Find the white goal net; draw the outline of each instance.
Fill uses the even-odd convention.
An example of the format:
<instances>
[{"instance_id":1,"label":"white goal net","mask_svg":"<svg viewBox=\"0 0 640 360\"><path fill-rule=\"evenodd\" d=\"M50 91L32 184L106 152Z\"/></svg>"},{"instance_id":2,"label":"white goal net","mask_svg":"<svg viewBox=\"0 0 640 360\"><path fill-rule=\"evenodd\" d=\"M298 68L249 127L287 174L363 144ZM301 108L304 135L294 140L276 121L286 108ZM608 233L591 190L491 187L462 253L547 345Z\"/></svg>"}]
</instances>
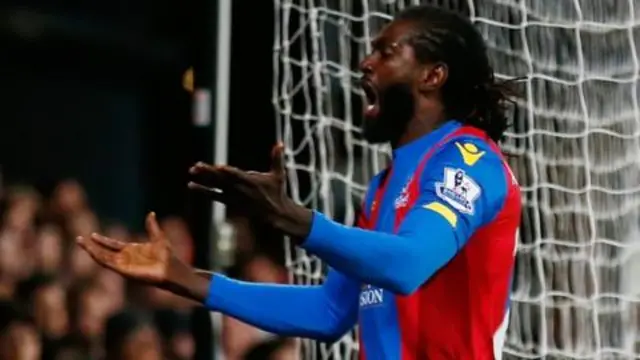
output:
<instances>
[{"instance_id":1,"label":"white goal net","mask_svg":"<svg viewBox=\"0 0 640 360\"><path fill-rule=\"evenodd\" d=\"M640 359L640 150L640 119L638 79L640 71L640 0L434 0L433 2L469 14L486 39L496 72L500 78L527 77L513 115L513 126L503 146L522 185L524 210L512 299L511 321L505 346L505 358L538 359ZM368 146L361 138L359 129L362 93L357 86L357 62L368 52L370 37L400 9L419 1L343 0L275 0L274 103L278 116L278 131L287 148L290 190L295 199L350 225L369 179L385 163L387 149ZM297 249L287 248L288 265L295 283L319 283L324 275L322 263ZM351 333L334 346L303 341L304 359L354 359L358 345Z\"/></svg>"}]
</instances>

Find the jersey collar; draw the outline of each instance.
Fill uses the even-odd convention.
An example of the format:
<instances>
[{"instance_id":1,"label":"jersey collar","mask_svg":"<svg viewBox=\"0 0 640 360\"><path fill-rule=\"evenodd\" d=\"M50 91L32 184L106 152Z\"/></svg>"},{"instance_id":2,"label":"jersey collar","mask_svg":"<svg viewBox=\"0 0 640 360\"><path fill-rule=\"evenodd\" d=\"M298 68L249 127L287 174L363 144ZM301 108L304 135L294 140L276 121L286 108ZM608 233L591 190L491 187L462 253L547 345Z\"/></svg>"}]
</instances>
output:
<instances>
[{"instance_id":1,"label":"jersey collar","mask_svg":"<svg viewBox=\"0 0 640 360\"><path fill-rule=\"evenodd\" d=\"M425 152L427 150L446 137L447 135L456 130L461 126L461 123L455 120L450 120L429 133L417 139L394 150L393 151L393 161L416 160L422 156Z\"/></svg>"}]
</instances>

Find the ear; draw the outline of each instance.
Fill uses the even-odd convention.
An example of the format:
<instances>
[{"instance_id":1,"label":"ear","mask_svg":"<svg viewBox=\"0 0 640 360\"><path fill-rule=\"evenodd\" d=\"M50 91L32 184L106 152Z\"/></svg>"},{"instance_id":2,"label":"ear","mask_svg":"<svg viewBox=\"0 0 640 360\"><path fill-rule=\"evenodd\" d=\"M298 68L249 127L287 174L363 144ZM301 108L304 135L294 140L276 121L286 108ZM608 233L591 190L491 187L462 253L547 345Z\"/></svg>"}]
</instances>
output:
<instances>
[{"instance_id":1,"label":"ear","mask_svg":"<svg viewBox=\"0 0 640 360\"><path fill-rule=\"evenodd\" d=\"M439 89L445 84L448 77L448 68L446 64L442 63L435 63L433 64L425 65L423 69L422 68L421 79L419 89L422 92L431 92Z\"/></svg>"}]
</instances>

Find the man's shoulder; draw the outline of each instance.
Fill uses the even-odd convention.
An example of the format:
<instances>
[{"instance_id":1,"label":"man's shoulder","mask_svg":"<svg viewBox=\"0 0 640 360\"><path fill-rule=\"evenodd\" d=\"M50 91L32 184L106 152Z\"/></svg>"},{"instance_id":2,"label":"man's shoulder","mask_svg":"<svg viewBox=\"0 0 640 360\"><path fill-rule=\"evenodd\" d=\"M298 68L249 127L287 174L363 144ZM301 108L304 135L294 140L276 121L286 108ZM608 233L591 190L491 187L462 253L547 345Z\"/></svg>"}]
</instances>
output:
<instances>
[{"instance_id":1,"label":"man's shoulder","mask_svg":"<svg viewBox=\"0 0 640 360\"><path fill-rule=\"evenodd\" d=\"M494 209L499 208L503 205L511 185L506 175L511 174L499 149L488 141L484 139L472 136L461 136L450 140L438 150L429 161L421 177L421 190L434 191L438 198L461 213L474 215L477 207Z\"/></svg>"},{"instance_id":2,"label":"man's shoulder","mask_svg":"<svg viewBox=\"0 0 640 360\"><path fill-rule=\"evenodd\" d=\"M434 153L433 157L438 160L446 162L458 164L467 168L490 166L503 163L503 158L499 148L493 144L488 140L478 137L466 135L462 135L451 139L445 143Z\"/></svg>"},{"instance_id":3,"label":"man's shoulder","mask_svg":"<svg viewBox=\"0 0 640 360\"><path fill-rule=\"evenodd\" d=\"M519 187L518 182L512 170L506 160L499 146L488 139L472 136L463 136L453 139L445 144L438 152L439 162L446 167L455 167L486 181L489 185L502 183L505 178L509 186Z\"/></svg>"}]
</instances>

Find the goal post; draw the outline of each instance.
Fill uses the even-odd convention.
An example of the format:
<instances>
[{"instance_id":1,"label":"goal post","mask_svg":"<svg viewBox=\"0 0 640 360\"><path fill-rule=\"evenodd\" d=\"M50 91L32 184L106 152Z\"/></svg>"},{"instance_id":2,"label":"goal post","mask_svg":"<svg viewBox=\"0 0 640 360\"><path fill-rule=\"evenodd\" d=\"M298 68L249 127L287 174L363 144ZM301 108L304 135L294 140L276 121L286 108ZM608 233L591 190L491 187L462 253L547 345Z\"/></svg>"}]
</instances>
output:
<instances>
[{"instance_id":1,"label":"goal post","mask_svg":"<svg viewBox=\"0 0 640 360\"><path fill-rule=\"evenodd\" d=\"M463 12L471 18L485 38L497 76L503 79L525 76L524 88L512 115L513 125L502 146L522 186L523 215L505 350L505 358L540 359L640 359L639 293L640 241L640 93L638 87L640 68L640 4L635 0L442 0L429 2ZM367 146L360 133L362 93L357 84L357 63L369 50L370 37L400 9L421 2L404 0L275 0L275 25L273 101L277 114L278 137L285 143L291 196L298 202L318 209L338 220L351 225L369 179L386 164L388 148ZM308 284L321 282L325 272L321 262L298 248L287 247L287 262L293 282ZM352 359L357 353L357 342L351 333L332 346L303 341L304 359Z\"/></svg>"}]
</instances>

